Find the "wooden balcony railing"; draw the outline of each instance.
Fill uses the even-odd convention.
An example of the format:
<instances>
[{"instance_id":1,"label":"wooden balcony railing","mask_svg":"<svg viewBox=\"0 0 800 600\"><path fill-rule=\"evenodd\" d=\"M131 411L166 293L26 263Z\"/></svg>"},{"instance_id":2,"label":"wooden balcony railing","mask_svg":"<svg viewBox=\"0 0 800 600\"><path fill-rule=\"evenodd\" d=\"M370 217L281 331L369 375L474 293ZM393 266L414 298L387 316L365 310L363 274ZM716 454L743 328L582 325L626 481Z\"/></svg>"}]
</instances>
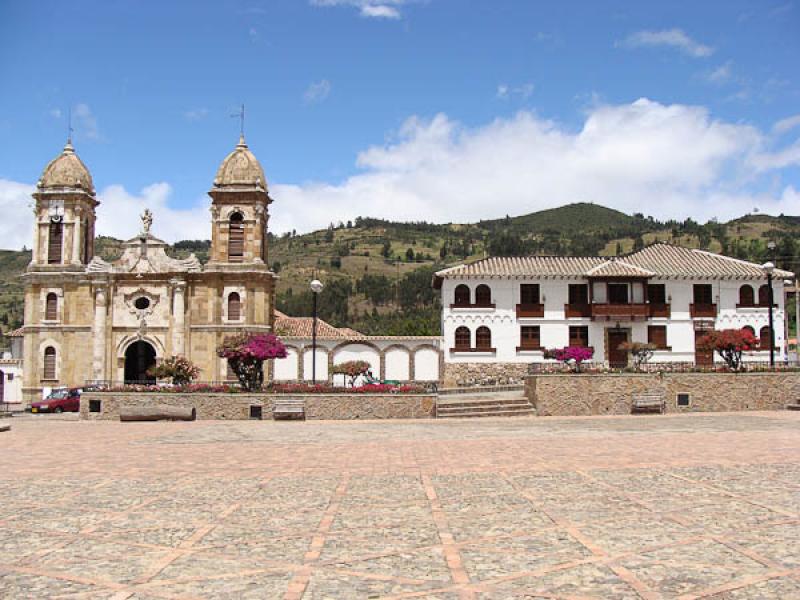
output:
<instances>
[{"instance_id":1,"label":"wooden balcony railing","mask_svg":"<svg viewBox=\"0 0 800 600\"><path fill-rule=\"evenodd\" d=\"M544 317L544 303L539 303L537 304L516 304L516 314L517 318L529 318Z\"/></svg>"},{"instance_id":2,"label":"wooden balcony railing","mask_svg":"<svg viewBox=\"0 0 800 600\"><path fill-rule=\"evenodd\" d=\"M493 303L486 303L464 304L454 304L449 305L451 309L473 309L477 308L486 309L495 309L496 305Z\"/></svg>"},{"instance_id":3,"label":"wooden balcony railing","mask_svg":"<svg viewBox=\"0 0 800 600\"><path fill-rule=\"evenodd\" d=\"M566 318L573 318L590 317L592 313L591 312L591 306L588 304L565 304L565 314Z\"/></svg>"},{"instance_id":4,"label":"wooden balcony railing","mask_svg":"<svg viewBox=\"0 0 800 600\"><path fill-rule=\"evenodd\" d=\"M690 306L690 314L692 318L715 318L717 315L717 304L696 304L692 303Z\"/></svg>"},{"instance_id":5,"label":"wooden balcony railing","mask_svg":"<svg viewBox=\"0 0 800 600\"><path fill-rule=\"evenodd\" d=\"M649 314L649 308L647 304L643 303L616 304L606 303L596 303L591 305L591 315L593 319L621 319L632 320L638 318L647 318Z\"/></svg>"},{"instance_id":6,"label":"wooden balcony railing","mask_svg":"<svg viewBox=\"0 0 800 600\"><path fill-rule=\"evenodd\" d=\"M671 315L671 305L667 303L648 303L649 311L649 317L660 317L669 318Z\"/></svg>"},{"instance_id":7,"label":"wooden balcony railing","mask_svg":"<svg viewBox=\"0 0 800 600\"><path fill-rule=\"evenodd\" d=\"M524 351L540 351L544 349L539 343L534 344L525 342L523 341L521 345L516 348L517 352Z\"/></svg>"}]
</instances>

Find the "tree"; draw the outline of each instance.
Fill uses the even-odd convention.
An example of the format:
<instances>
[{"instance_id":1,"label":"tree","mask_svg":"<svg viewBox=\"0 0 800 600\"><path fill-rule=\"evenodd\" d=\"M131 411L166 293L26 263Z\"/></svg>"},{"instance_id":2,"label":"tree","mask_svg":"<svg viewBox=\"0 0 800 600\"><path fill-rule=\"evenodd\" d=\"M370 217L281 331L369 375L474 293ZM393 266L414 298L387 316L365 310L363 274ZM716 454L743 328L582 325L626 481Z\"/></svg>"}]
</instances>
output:
<instances>
[{"instance_id":1,"label":"tree","mask_svg":"<svg viewBox=\"0 0 800 600\"><path fill-rule=\"evenodd\" d=\"M388 259L391 255L391 244L388 240L384 242L381 250L381 254L383 257Z\"/></svg>"},{"instance_id":2,"label":"tree","mask_svg":"<svg viewBox=\"0 0 800 600\"><path fill-rule=\"evenodd\" d=\"M415 254L413 249L412 248L408 248L406 252L406 260L409 262L413 262L415 258Z\"/></svg>"},{"instance_id":3,"label":"tree","mask_svg":"<svg viewBox=\"0 0 800 600\"><path fill-rule=\"evenodd\" d=\"M626 351L633 357L634 367L637 371L652 358L654 352L657 348L654 344L639 342L624 342L619 347L619 349Z\"/></svg>"},{"instance_id":4,"label":"tree","mask_svg":"<svg viewBox=\"0 0 800 600\"><path fill-rule=\"evenodd\" d=\"M700 340L698 345L701 349L715 351L719 354L730 370L735 372L743 370L742 353L752 351L758 347L759 341L749 329L727 329L711 331Z\"/></svg>"},{"instance_id":5,"label":"tree","mask_svg":"<svg viewBox=\"0 0 800 600\"><path fill-rule=\"evenodd\" d=\"M580 372L582 363L593 359L594 348L590 347L569 346L564 348L554 349L545 349L543 358L556 360L570 366L574 372Z\"/></svg>"},{"instance_id":6,"label":"tree","mask_svg":"<svg viewBox=\"0 0 800 600\"><path fill-rule=\"evenodd\" d=\"M325 237L324 238L326 243L330 243L334 241L334 227L331 223L325 233Z\"/></svg>"},{"instance_id":7,"label":"tree","mask_svg":"<svg viewBox=\"0 0 800 600\"><path fill-rule=\"evenodd\" d=\"M333 366L332 371L333 374L341 374L350 378L350 387L353 387L358 377L364 375L371 370L371 366L369 362L361 360L354 360L352 361L347 361Z\"/></svg>"},{"instance_id":8,"label":"tree","mask_svg":"<svg viewBox=\"0 0 800 600\"><path fill-rule=\"evenodd\" d=\"M259 391L263 384L263 362L270 359L283 358L287 356L286 348L279 338L271 334L252 334L245 333L226 337L222 345L217 348L217 355L227 359L228 364L237 377L243 388L247 391Z\"/></svg>"},{"instance_id":9,"label":"tree","mask_svg":"<svg viewBox=\"0 0 800 600\"><path fill-rule=\"evenodd\" d=\"M158 379L171 379L172 385L184 385L188 384L199 376L200 370L190 360L183 356L171 356L147 370L147 374Z\"/></svg>"}]
</instances>

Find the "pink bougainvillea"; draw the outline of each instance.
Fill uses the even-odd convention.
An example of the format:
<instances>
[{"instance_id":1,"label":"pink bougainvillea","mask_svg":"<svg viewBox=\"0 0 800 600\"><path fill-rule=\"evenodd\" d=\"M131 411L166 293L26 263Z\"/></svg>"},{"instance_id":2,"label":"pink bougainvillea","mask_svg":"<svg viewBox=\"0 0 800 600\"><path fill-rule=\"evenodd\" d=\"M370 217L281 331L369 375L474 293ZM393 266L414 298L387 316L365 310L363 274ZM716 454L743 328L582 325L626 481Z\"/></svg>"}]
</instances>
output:
<instances>
[{"instance_id":1,"label":"pink bougainvillea","mask_svg":"<svg viewBox=\"0 0 800 600\"><path fill-rule=\"evenodd\" d=\"M231 369L236 375L243 388L248 391L257 391L263 386L263 363L266 360L284 358L288 355L285 346L277 336L270 334L244 334L226 337L223 343L217 350L218 356L226 358Z\"/></svg>"},{"instance_id":2,"label":"pink bougainvillea","mask_svg":"<svg viewBox=\"0 0 800 600\"><path fill-rule=\"evenodd\" d=\"M571 365L575 372L580 372L581 368L581 363L592 360L594 353L594 348L590 347L568 346L568 347L553 349L547 349L544 353L544 358L549 359L554 359L567 365Z\"/></svg>"},{"instance_id":3,"label":"pink bougainvillea","mask_svg":"<svg viewBox=\"0 0 800 600\"><path fill-rule=\"evenodd\" d=\"M728 368L733 371L743 370L742 353L758 349L759 341L749 329L742 329L730 329L711 331L700 340L699 347L705 350L716 351L725 362Z\"/></svg>"}]
</instances>

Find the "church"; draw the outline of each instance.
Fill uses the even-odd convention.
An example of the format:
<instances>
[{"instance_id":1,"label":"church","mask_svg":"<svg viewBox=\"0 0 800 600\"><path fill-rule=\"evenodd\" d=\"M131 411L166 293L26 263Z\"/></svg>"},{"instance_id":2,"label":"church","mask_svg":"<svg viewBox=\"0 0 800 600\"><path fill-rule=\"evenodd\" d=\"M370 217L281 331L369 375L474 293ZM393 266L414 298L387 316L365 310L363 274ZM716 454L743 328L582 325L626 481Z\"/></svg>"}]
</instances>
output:
<instances>
[{"instance_id":1,"label":"church","mask_svg":"<svg viewBox=\"0 0 800 600\"><path fill-rule=\"evenodd\" d=\"M180 260L167 255L167 244L152 233L153 215L145 210L140 231L124 243L121 257L110 263L94 255L97 199L91 175L69 140L61 153L46 166L33 194L35 202L32 260L23 277L25 286L23 398L26 404L39 399L49 388L83 386L88 382L152 381L146 371L164 356L184 355L201 369L200 381L220 381L229 379L226 362L215 354L224 337L242 331L272 331L276 276L269 268L267 232L270 198L263 170L242 136L233 151L222 161L210 190L211 248L208 262L202 265L194 255Z\"/></svg>"}]
</instances>

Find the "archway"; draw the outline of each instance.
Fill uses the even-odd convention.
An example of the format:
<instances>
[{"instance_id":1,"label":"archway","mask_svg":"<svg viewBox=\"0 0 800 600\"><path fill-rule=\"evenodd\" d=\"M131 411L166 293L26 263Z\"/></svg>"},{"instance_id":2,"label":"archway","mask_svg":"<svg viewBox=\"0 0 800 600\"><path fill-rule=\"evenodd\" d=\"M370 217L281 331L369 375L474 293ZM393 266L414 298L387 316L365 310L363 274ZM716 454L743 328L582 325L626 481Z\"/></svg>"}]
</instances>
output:
<instances>
[{"instance_id":1,"label":"archway","mask_svg":"<svg viewBox=\"0 0 800 600\"><path fill-rule=\"evenodd\" d=\"M156 352L152 345L145 341L140 340L130 345L125 352L125 359L124 378L126 383L155 383L155 378L147 374L147 370L156 363Z\"/></svg>"}]
</instances>

